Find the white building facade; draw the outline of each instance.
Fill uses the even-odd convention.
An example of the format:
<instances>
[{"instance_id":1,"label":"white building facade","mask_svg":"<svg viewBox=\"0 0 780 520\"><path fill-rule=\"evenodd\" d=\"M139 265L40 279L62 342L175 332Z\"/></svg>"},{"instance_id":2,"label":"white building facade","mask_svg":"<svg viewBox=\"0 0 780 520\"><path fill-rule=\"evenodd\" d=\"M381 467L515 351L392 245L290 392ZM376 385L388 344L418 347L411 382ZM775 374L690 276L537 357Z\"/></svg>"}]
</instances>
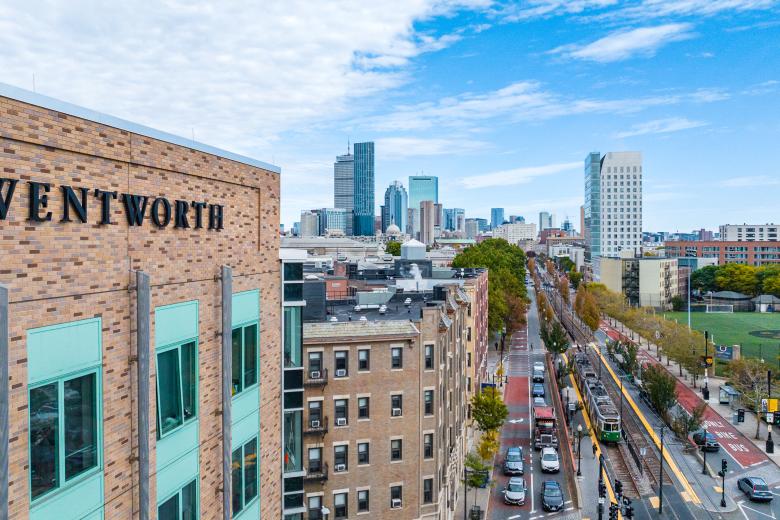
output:
<instances>
[{"instance_id":1,"label":"white building facade","mask_svg":"<svg viewBox=\"0 0 780 520\"><path fill-rule=\"evenodd\" d=\"M511 244L517 245L520 241L534 240L537 234L536 223L521 223L517 222L513 223L504 224L496 228L493 233L493 238L502 238Z\"/></svg>"},{"instance_id":2,"label":"white building facade","mask_svg":"<svg viewBox=\"0 0 780 520\"><path fill-rule=\"evenodd\" d=\"M771 224L757 225L750 225L746 224L738 225L733 225L727 224L719 226L720 234L720 240L725 241L744 241L748 242L757 241L778 241L778 231L780 225Z\"/></svg>"}]
</instances>

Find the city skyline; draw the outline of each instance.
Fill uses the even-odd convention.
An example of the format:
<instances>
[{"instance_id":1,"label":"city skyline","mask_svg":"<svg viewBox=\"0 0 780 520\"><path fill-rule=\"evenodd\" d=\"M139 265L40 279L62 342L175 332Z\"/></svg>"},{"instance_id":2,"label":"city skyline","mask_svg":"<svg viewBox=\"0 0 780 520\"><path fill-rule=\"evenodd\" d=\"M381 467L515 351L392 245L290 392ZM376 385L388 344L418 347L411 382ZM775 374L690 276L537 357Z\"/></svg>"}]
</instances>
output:
<instances>
[{"instance_id":1,"label":"city skyline","mask_svg":"<svg viewBox=\"0 0 780 520\"><path fill-rule=\"evenodd\" d=\"M778 185L776 138L780 109L775 100L780 87L778 3L771 0L579 2L576 9L561 2L535 0L525 5L472 0L464 2L401 3L390 12L379 3L357 11L346 5L268 5L263 17L254 7L220 11L202 3L187 10L173 5L129 12L120 5L52 6L40 17L24 4L5 6L5 18L17 21L0 35L4 48L1 81L254 157L264 157L282 168L281 220L288 228L304 208L331 207L333 155L349 140L376 142L376 186L422 171L440 177L440 199L448 206L465 208L468 215L487 217L492 206L528 216L545 210L576 222L582 200L582 158L594 150L642 150L645 164L646 230L714 229L728 221L771 222ZM168 37L146 53L132 52L135 40L155 40L160 32ZM275 25L280 14L299 20L291 27ZM91 17L74 20L70 12L90 10ZM188 23L208 13L209 24Z\"/></svg>"}]
</instances>

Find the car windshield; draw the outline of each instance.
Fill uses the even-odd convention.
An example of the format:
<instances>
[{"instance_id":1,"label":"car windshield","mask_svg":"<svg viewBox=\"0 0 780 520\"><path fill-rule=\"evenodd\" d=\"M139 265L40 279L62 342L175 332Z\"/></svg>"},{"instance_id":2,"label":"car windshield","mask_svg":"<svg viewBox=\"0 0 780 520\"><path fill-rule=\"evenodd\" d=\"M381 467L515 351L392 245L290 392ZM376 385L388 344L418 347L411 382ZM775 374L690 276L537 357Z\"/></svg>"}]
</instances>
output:
<instances>
[{"instance_id":1,"label":"car windshield","mask_svg":"<svg viewBox=\"0 0 780 520\"><path fill-rule=\"evenodd\" d=\"M560 497L561 493L560 489L556 486L547 486L544 491L544 495L550 497Z\"/></svg>"},{"instance_id":2,"label":"car windshield","mask_svg":"<svg viewBox=\"0 0 780 520\"><path fill-rule=\"evenodd\" d=\"M513 492L520 492L524 491L524 488L522 484L518 483L510 483L508 487L508 491Z\"/></svg>"},{"instance_id":3,"label":"car windshield","mask_svg":"<svg viewBox=\"0 0 780 520\"><path fill-rule=\"evenodd\" d=\"M507 455L506 460L512 462L520 461L521 459L520 453L516 451L511 451L507 453Z\"/></svg>"},{"instance_id":4,"label":"car windshield","mask_svg":"<svg viewBox=\"0 0 780 520\"><path fill-rule=\"evenodd\" d=\"M545 453L542 458L546 461L556 461L558 458L556 454L554 453Z\"/></svg>"}]
</instances>

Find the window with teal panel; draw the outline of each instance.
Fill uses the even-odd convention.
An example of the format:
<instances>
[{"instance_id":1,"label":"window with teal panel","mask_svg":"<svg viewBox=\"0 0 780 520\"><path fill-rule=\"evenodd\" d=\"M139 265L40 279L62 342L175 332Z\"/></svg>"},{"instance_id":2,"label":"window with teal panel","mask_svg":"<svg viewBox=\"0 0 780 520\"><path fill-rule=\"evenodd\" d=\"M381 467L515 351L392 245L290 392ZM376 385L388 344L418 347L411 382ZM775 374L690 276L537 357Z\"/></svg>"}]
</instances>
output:
<instances>
[{"instance_id":1,"label":"window with teal panel","mask_svg":"<svg viewBox=\"0 0 780 520\"><path fill-rule=\"evenodd\" d=\"M258 382L258 327L257 323L247 325L233 328L232 335L232 395L234 396L251 387L255 386Z\"/></svg>"},{"instance_id":2,"label":"window with teal panel","mask_svg":"<svg viewBox=\"0 0 780 520\"><path fill-rule=\"evenodd\" d=\"M158 352L157 357L157 424L158 438L168 434L189 421L197 417L197 404L198 400L197 385L198 377L197 344L194 340L185 343L179 344Z\"/></svg>"},{"instance_id":3,"label":"window with teal panel","mask_svg":"<svg viewBox=\"0 0 780 520\"><path fill-rule=\"evenodd\" d=\"M199 518L198 513L198 483L196 478L185 486L175 494L164 501L158 507L158 520L196 520Z\"/></svg>"},{"instance_id":4,"label":"window with teal panel","mask_svg":"<svg viewBox=\"0 0 780 520\"><path fill-rule=\"evenodd\" d=\"M301 314L302 308L296 306L284 307L284 368L298 367L302 367L302 323Z\"/></svg>"},{"instance_id":5,"label":"window with teal panel","mask_svg":"<svg viewBox=\"0 0 780 520\"><path fill-rule=\"evenodd\" d=\"M100 466L101 454L100 430L98 417L100 398L100 385L98 368L83 373L71 375L29 388L29 434L31 499L34 500L54 490L64 487L81 475Z\"/></svg>"},{"instance_id":6,"label":"window with teal panel","mask_svg":"<svg viewBox=\"0 0 780 520\"><path fill-rule=\"evenodd\" d=\"M258 497L257 438L256 437L234 450L232 454L232 509L234 518Z\"/></svg>"}]
</instances>

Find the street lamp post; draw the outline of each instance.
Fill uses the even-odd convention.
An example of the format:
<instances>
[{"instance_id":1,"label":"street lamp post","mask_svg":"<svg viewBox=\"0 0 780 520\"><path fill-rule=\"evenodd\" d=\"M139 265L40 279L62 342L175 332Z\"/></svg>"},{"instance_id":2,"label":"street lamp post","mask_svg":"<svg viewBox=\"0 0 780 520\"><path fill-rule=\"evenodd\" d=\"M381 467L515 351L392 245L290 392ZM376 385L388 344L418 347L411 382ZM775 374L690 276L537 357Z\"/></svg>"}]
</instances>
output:
<instances>
[{"instance_id":1,"label":"street lamp post","mask_svg":"<svg viewBox=\"0 0 780 520\"><path fill-rule=\"evenodd\" d=\"M709 332L705 330L705 344L704 377L704 385L702 391L702 395L705 401L709 400L708 375L708 350L709 336Z\"/></svg>"},{"instance_id":2,"label":"street lamp post","mask_svg":"<svg viewBox=\"0 0 780 520\"><path fill-rule=\"evenodd\" d=\"M706 475L707 474L706 467L706 455L707 451L706 449L707 435L707 431L706 426L703 430L703 436L704 434L703 441L702 452L703 458L702 475Z\"/></svg>"},{"instance_id":3,"label":"street lamp post","mask_svg":"<svg viewBox=\"0 0 780 520\"><path fill-rule=\"evenodd\" d=\"M769 421L767 421L768 431L768 435L766 443L766 452L770 454L774 453L774 443L772 439L772 423ZM771 400L771 380L772 374L771 370L767 370L767 398Z\"/></svg>"},{"instance_id":4,"label":"street lamp post","mask_svg":"<svg viewBox=\"0 0 780 520\"><path fill-rule=\"evenodd\" d=\"M582 426L580 423L577 428L578 438L578 445L577 449L578 457L578 462L577 475L579 478L582 474L581 473L581 450L582 430Z\"/></svg>"}]
</instances>

